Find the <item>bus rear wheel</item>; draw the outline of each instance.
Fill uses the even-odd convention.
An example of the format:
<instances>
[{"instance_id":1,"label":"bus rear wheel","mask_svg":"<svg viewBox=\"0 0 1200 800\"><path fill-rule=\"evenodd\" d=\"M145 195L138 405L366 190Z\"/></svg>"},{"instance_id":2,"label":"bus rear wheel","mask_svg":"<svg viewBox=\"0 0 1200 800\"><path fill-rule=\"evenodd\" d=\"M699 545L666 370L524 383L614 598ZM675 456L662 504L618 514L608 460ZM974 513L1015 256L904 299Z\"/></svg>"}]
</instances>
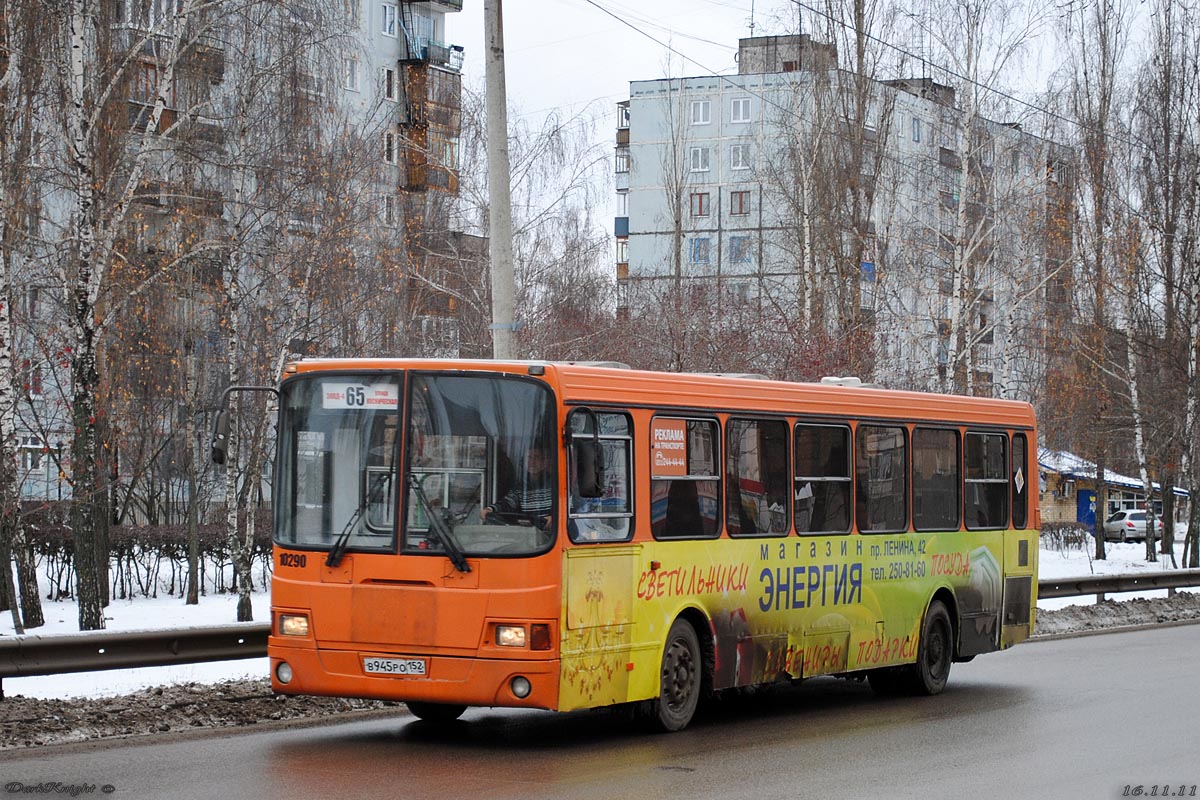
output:
<instances>
[{"instance_id":1,"label":"bus rear wheel","mask_svg":"<svg viewBox=\"0 0 1200 800\"><path fill-rule=\"evenodd\" d=\"M660 692L658 698L651 701L650 721L660 730L670 732L681 730L691 721L697 707L701 691L702 662L699 641L693 627L684 619L676 619L669 631L664 648L660 676Z\"/></svg>"},{"instance_id":2,"label":"bus rear wheel","mask_svg":"<svg viewBox=\"0 0 1200 800\"><path fill-rule=\"evenodd\" d=\"M935 600L930 605L923 624L916 663L911 666L907 682L913 694L924 695L937 695L945 689L953 659L954 649L953 629L948 611L941 601Z\"/></svg>"},{"instance_id":3,"label":"bus rear wheel","mask_svg":"<svg viewBox=\"0 0 1200 800\"><path fill-rule=\"evenodd\" d=\"M912 695L936 695L943 691L947 682L953 658L954 645L953 630L947 609L941 601L935 600L931 604L923 622L916 663L904 666L880 668L867 673L868 680L873 691L880 696Z\"/></svg>"},{"instance_id":4,"label":"bus rear wheel","mask_svg":"<svg viewBox=\"0 0 1200 800\"><path fill-rule=\"evenodd\" d=\"M405 703L411 713L416 717L422 720L433 723L447 723L458 719L466 710L466 705L436 703L416 701L410 701Z\"/></svg>"}]
</instances>

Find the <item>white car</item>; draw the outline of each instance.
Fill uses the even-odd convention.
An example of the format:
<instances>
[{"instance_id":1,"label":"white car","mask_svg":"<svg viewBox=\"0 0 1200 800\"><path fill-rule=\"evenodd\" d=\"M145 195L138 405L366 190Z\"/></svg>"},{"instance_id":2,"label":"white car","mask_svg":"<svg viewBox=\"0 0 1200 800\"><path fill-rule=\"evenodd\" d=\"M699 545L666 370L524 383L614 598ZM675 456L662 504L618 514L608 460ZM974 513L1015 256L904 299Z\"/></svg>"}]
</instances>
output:
<instances>
[{"instance_id":1,"label":"white car","mask_svg":"<svg viewBox=\"0 0 1200 800\"><path fill-rule=\"evenodd\" d=\"M1103 524L1105 540L1130 541L1145 541L1147 529L1147 513L1143 510L1124 510L1113 513ZM1156 517L1155 522L1157 535L1161 535L1163 528L1162 518Z\"/></svg>"}]
</instances>

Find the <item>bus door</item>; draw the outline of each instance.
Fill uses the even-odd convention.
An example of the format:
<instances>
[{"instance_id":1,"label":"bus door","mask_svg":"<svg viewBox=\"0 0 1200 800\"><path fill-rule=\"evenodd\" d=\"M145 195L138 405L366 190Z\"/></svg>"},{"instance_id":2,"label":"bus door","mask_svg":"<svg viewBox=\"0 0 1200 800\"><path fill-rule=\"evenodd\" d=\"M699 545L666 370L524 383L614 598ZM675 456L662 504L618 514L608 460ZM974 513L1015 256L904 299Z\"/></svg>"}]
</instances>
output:
<instances>
[{"instance_id":1,"label":"bus door","mask_svg":"<svg viewBox=\"0 0 1200 800\"><path fill-rule=\"evenodd\" d=\"M562 668L559 697L560 710L619 703L630 699L635 589L641 557L641 545L629 543L633 533L632 476L632 422L626 413L583 408L573 411L567 420L567 524L569 544L563 563L563 605Z\"/></svg>"}]
</instances>

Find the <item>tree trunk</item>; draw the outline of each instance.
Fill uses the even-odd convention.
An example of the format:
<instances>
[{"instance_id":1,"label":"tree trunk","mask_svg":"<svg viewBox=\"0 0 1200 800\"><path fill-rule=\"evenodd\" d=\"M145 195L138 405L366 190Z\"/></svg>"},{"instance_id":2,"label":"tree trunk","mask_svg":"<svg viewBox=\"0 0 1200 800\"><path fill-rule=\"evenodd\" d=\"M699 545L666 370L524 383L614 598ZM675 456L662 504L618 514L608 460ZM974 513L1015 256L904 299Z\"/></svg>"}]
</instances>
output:
<instances>
[{"instance_id":1,"label":"tree trunk","mask_svg":"<svg viewBox=\"0 0 1200 800\"><path fill-rule=\"evenodd\" d=\"M1094 519L1095 560L1106 560L1105 539L1103 524L1107 516L1107 488L1105 482L1105 461L1103 454L1097 459L1096 468L1095 512Z\"/></svg>"}]
</instances>

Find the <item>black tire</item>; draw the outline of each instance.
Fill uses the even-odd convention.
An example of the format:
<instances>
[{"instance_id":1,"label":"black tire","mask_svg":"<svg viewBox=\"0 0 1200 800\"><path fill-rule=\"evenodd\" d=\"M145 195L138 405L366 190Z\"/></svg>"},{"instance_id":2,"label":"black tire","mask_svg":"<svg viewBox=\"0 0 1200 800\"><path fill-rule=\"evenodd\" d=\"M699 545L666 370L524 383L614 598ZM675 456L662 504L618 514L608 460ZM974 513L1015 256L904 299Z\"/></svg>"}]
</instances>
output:
<instances>
[{"instance_id":1,"label":"black tire","mask_svg":"<svg viewBox=\"0 0 1200 800\"><path fill-rule=\"evenodd\" d=\"M953 628L949 614L942 601L934 600L927 611L918 648L917 661L910 667L909 680L910 688L914 694L935 695L943 691L947 682L954 655L954 645Z\"/></svg>"},{"instance_id":2,"label":"black tire","mask_svg":"<svg viewBox=\"0 0 1200 800\"><path fill-rule=\"evenodd\" d=\"M414 717L432 723L448 723L457 720L466 710L466 705L436 703L417 701L410 701L405 704Z\"/></svg>"},{"instance_id":3,"label":"black tire","mask_svg":"<svg viewBox=\"0 0 1200 800\"><path fill-rule=\"evenodd\" d=\"M658 698L651 701L650 720L656 728L668 732L679 731L688 725L695 713L701 693L702 660L698 637L690 624L682 619L677 619L672 625L665 642L660 673L660 692Z\"/></svg>"}]
</instances>

